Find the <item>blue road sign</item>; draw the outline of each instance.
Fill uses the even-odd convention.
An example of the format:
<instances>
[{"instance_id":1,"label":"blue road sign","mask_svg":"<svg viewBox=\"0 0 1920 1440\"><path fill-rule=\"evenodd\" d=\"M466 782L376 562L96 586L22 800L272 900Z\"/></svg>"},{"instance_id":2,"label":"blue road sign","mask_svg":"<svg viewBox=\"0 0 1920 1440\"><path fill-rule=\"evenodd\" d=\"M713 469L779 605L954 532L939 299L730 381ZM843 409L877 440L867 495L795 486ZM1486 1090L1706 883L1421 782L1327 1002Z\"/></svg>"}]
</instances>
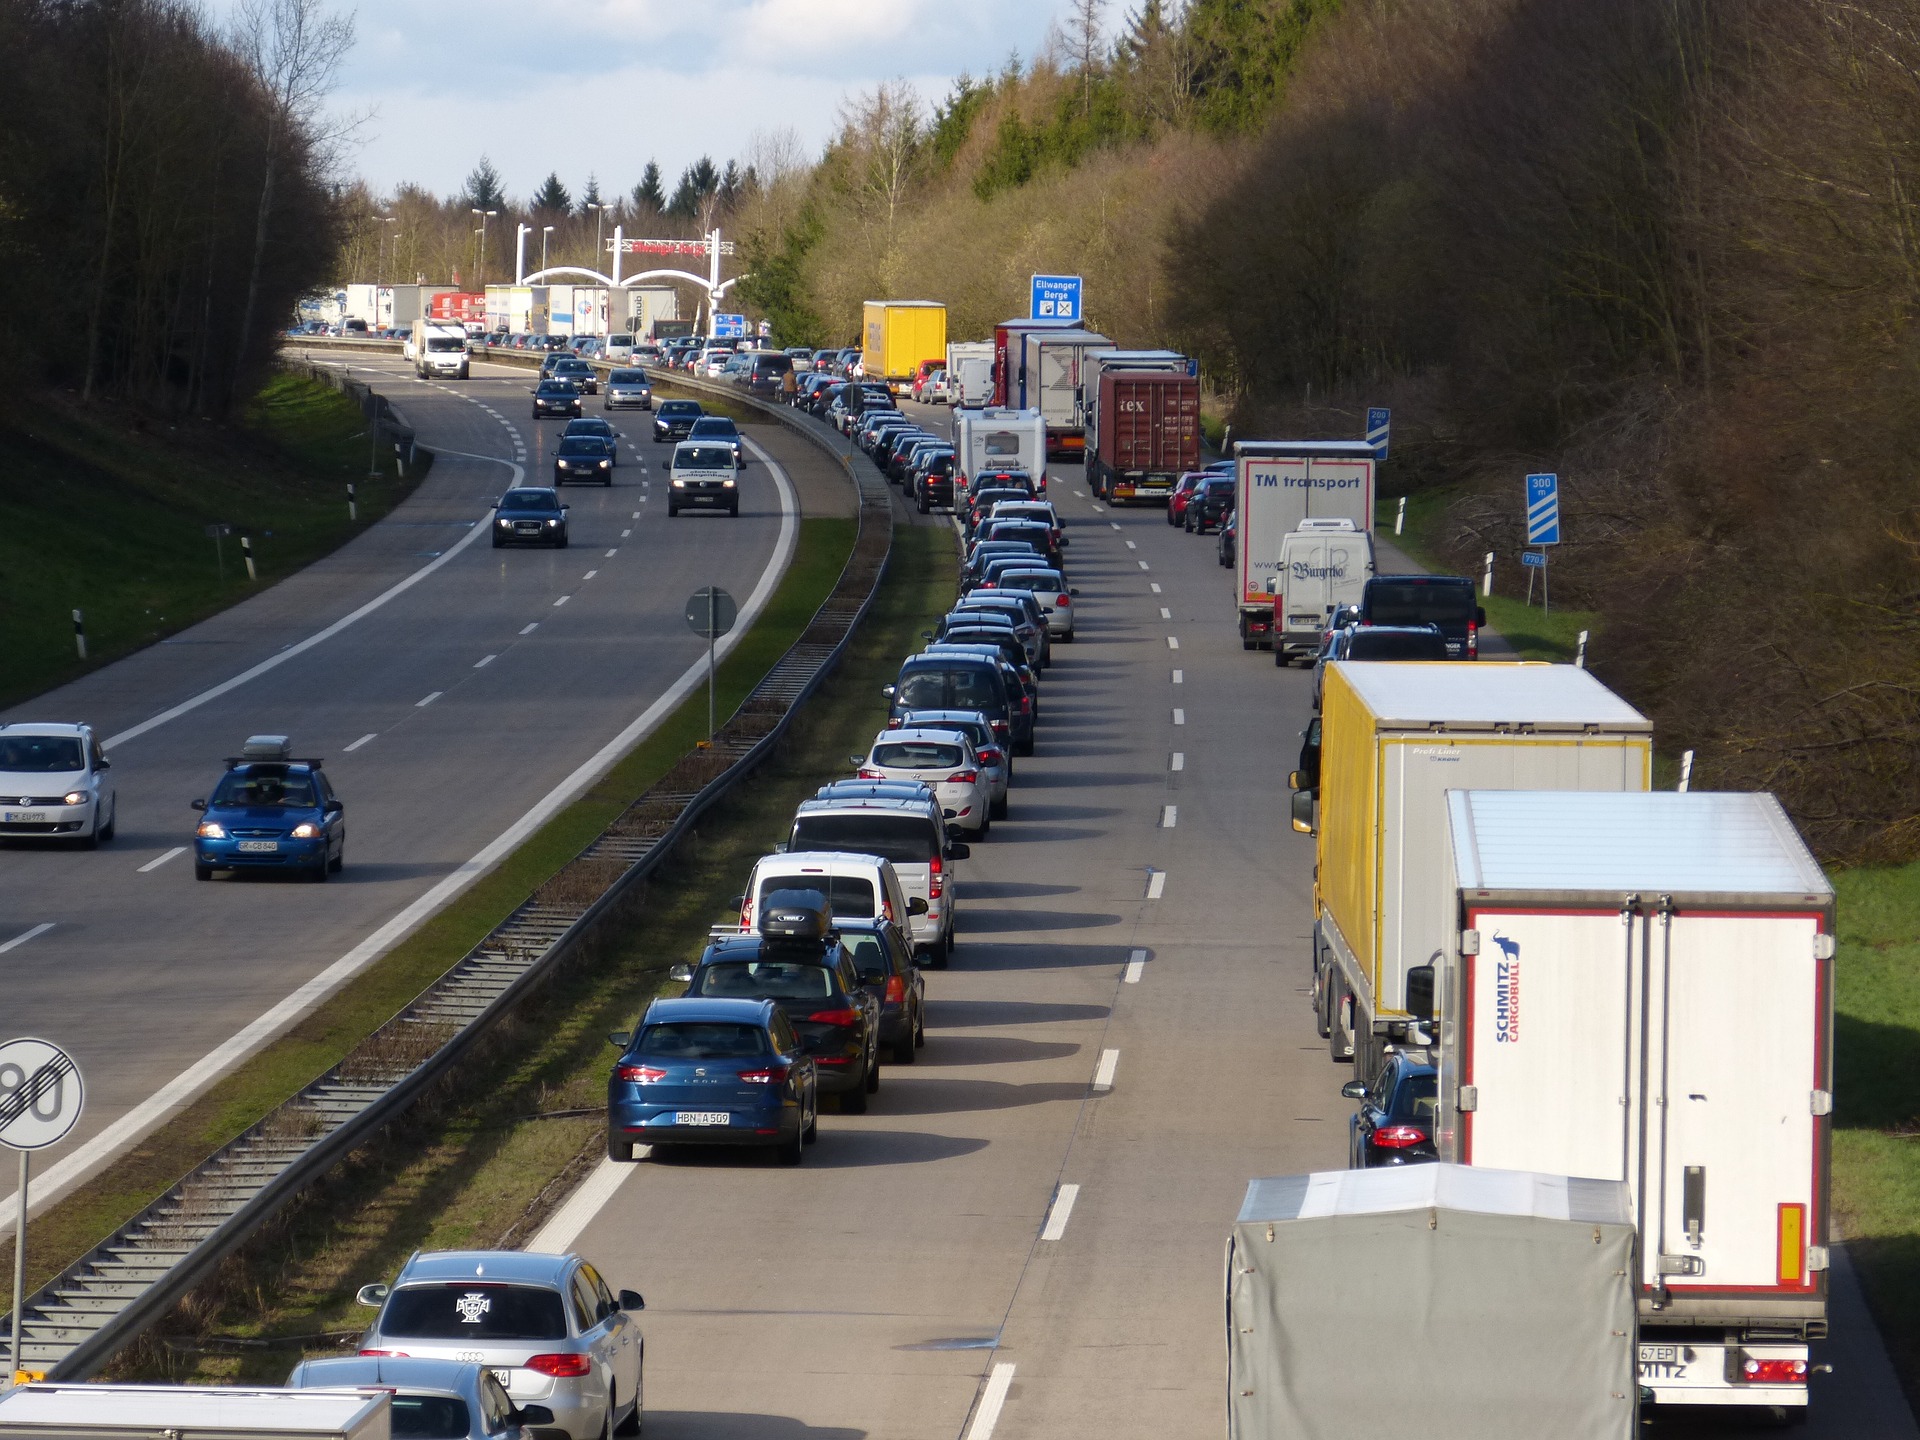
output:
<instances>
[{"instance_id":1,"label":"blue road sign","mask_svg":"<svg viewBox=\"0 0 1920 1440\"><path fill-rule=\"evenodd\" d=\"M1526 476L1526 538L1529 545L1549 545L1561 543L1557 473L1539 473Z\"/></svg>"},{"instance_id":2,"label":"blue road sign","mask_svg":"<svg viewBox=\"0 0 1920 1440\"><path fill-rule=\"evenodd\" d=\"M1030 319L1061 319L1079 321L1082 317L1082 276L1042 275L1036 274L1031 277Z\"/></svg>"},{"instance_id":3,"label":"blue road sign","mask_svg":"<svg viewBox=\"0 0 1920 1440\"><path fill-rule=\"evenodd\" d=\"M712 315L714 338L735 338L744 337L747 333L745 317L740 314L716 314Z\"/></svg>"},{"instance_id":4,"label":"blue road sign","mask_svg":"<svg viewBox=\"0 0 1920 1440\"><path fill-rule=\"evenodd\" d=\"M1388 459L1391 409L1380 407L1370 407L1367 413L1366 442L1376 450L1378 459L1382 461Z\"/></svg>"},{"instance_id":5,"label":"blue road sign","mask_svg":"<svg viewBox=\"0 0 1920 1440\"><path fill-rule=\"evenodd\" d=\"M1531 568L1544 568L1547 562L1546 553L1538 551L1523 551L1520 557L1523 566Z\"/></svg>"}]
</instances>

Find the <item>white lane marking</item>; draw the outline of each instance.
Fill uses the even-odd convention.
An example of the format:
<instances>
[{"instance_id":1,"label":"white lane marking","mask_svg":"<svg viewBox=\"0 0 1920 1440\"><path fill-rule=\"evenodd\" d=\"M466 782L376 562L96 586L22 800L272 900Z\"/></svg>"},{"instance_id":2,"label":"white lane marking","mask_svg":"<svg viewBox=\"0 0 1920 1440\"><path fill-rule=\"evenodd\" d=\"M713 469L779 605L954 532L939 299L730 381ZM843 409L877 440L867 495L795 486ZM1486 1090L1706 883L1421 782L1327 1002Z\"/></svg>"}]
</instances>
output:
<instances>
[{"instance_id":1,"label":"white lane marking","mask_svg":"<svg viewBox=\"0 0 1920 1440\"><path fill-rule=\"evenodd\" d=\"M1162 594L1162 588L1158 582L1150 582L1150 592L1154 594Z\"/></svg>"},{"instance_id":2,"label":"white lane marking","mask_svg":"<svg viewBox=\"0 0 1920 1440\"><path fill-rule=\"evenodd\" d=\"M1172 672L1172 684L1184 684L1184 671L1180 669L1174 669Z\"/></svg>"},{"instance_id":3,"label":"white lane marking","mask_svg":"<svg viewBox=\"0 0 1920 1440\"><path fill-rule=\"evenodd\" d=\"M1077 1184L1067 1183L1061 1185L1056 1193L1040 1236L1041 1241L1058 1241L1063 1237L1080 1188Z\"/></svg>"},{"instance_id":4,"label":"white lane marking","mask_svg":"<svg viewBox=\"0 0 1920 1440\"><path fill-rule=\"evenodd\" d=\"M617 547L607 549L603 558L612 558L617 555L618 552Z\"/></svg>"},{"instance_id":5,"label":"white lane marking","mask_svg":"<svg viewBox=\"0 0 1920 1440\"><path fill-rule=\"evenodd\" d=\"M1163 807L1162 828L1175 828L1177 824L1177 806L1169 804Z\"/></svg>"},{"instance_id":6,"label":"white lane marking","mask_svg":"<svg viewBox=\"0 0 1920 1440\"><path fill-rule=\"evenodd\" d=\"M1113 1087L1120 1051L1114 1048L1109 1048L1102 1051L1091 1087L1097 1092L1107 1092Z\"/></svg>"},{"instance_id":7,"label":"white lane marking","mask_svg":"<svg viewBox=\"0 0 1920 1440\"><path fill-rule=\"evenodd\" d=\"M640 518L641 512L636 511L632 513L631 518L636 520Z\"/></svg>"},{"instance_id":8,"label":"white lane marking","mask_svg":"<svg viewBox=\"0 0 1920 1440\"><path fill-rule=\"evenodd\" d=\"M1136 563L1142 571L1146 571L1150 569L1148 562L1143 560Z\"/></svg>"},{"instance_id":9,"label":"white lane marking","mask_svg":"<svg viewBox=\"0 0 1920 1440\"><path fill-rule=\"evenodd\" d=\"M1135 984L1140 983L1148 952L1144 949L1136 949L1131 952L1124 976L1124 983Z\"/></svg>"},{"instance_id":10,"label":"white lane marking","mask_svg":"<svg viewBox=\"0 0 1920 1440\"><path fill-rule=\"evenodd\" d=\"M35 1182L36 1207L49 1206L101 1168L125 1155L135 1141L313 1010L469 886L593 784L705 681L708 661L704 655L687 668L652 704L469 860L461 864L352 949L51 1167ZM786 471L754 441L748 442L765 460L781 499L781 525L774 551L747 600L741 604L735 628L716 648L715 659L729 655L765 608L793 556L799 528L797 497ZM0 1197L0 1234L9 1233L18 1202L17 1192Z\"/></svg>"},{"instance_id":11,"label":"white lane marking","mask_svg":"<svg viewBox=\"0 0 1920 1440\"><path fill-rule=\"evenodd\" d=\"M489 654L484 656L474 664L473 669L483 668L497 658L497 654Z\"/></svg>"},{"instance_id":12,"label":"white lane marking","mask_svg":"<svg viewBox=\"0 0 1920 1440\"><path fill-rule=\"evenodd\" d=\"M640 502L645 503L650 500L650 495L643 495ZM637 518L639 512L635 512Z\"/></svg>"},{"instance_id":13,"label":"white lane marking","mask_svg":"<svg viewBox=\"0 0 1920 1440\"><path fill-rule=\"evenodd\" d=\"M1111 527L1115 531L1120 531L1123 527L1117 522L1109 522Z\"/></svg>"},{"instance_id":14,"label":"white lane marking","mask_svg":"<svg viewBox=\"0 0 1920 1440\"><path fill-rule=\"evenodd\" d=\"M1183 708L1175 708L1172 713L1172 723L1177 726L1184 726L1186 721L1185 713Z\"/></svg>"},{"instance_id":15,"label":"white lane marking","mask_svg":"<svg viewBox=\"0 0 1920 1440\"><path fill-rule=\"evenodd\" d=\"M1166 881L1166 872L1155 870L1150 872L1147 894L1146 899L1155 900L1163 897Z\"/></svg>"},{"instance_id":16,"label":"white lane marking","mask_svg":"<svg viewBox=\"0 0 1920 1440\"><path fill-rule=\"evenodd\" d=\"M1169 620L1172 618L1170 609L1166 607L1160 607L1160 617L1164 620Z\"/></svg>"},{"instance_id":17,"label":"white lane marking","mask_svg":"<svg viewBox=\"0 0 1920 1440\"><path fill-rule=\"evenodd\" d=\"M1104 507L1096 502L1091 505L1091 507L1095 513L1106 513Z\"/></svg>"},{"instance_id":18,"label":"white lane marking","mask_svg":"<svg viewBox=\"0 0 1920 1440\"><path fill-rule=\"evenodd\" d=\"M1086 498L1086 491L1076 489L1073 493L1077 497L1082 498Z\"/></svg>"},{"instance_id":19,"label":"white lane marking","mask_svg":"<svg viewBox=\"0 0 1920 1440\"><path fill-rule=\"evenodd\" d=\"M442 691L435 691L430 693L420 701L416 703L416 708L423 708L430 705L445 693Z\"/></svg>"},{"instance_id":20,"label":"white lane marking","mask_svg":"<svg viewBox=\"0 0 1920 1440\"><path fill-rule=\"evenodd\" d=\"M1173 752L1171 757L1170 770L1176 772L1183 771L1185 758L1184 752Z\"/></svg>"},{"instance_id":21,"label":"white lane marking","mask_svg":"<svg viewBox=\"0 0 1920 1440\"><path fill-rule=\"evenodd\" d=\"M630 537L632 532L630 528L628 529L624 529L621 533L621 537L622 539ZM608 552L610 555L614 552L610 551Z\"/></svg>"},{"instance_id":22,"label":"white lane marking","mask_svg":"<svg viewBox=\"0 0 1920 1440\"><path fill-rule=\"evenodd\" d=\"M187 847L183 846L176 846L164 852L154 859L138 867L137 873L148 873L157 869L186 851Z\"/></svg>"},{"instance_id":23,"label":"white lane marking","mask_svg":"<svg viewBox=\"0 0 1920 1440\"><path fill-rule=\"evenodd\" d=\"M1001 1362L994 1365L975 1409L972 1422L964 1440L990 1440L1005 1402L1016 1368L1012 1362Z\"/></svg>"},{"instance_id":24,"label":"white lane marking","mask_svg":"<svg viewBox=\"0 0 1920 1440\"><path fill-rule=\"evenodd\" d=\"M1177 651L1180 647L1178 637L1170 635L1166 637L1168 649Z\"/></svg>"},{"instance_id":25,"label":"white lane marking","mask_svg":"<svg viewBox=\"0 0 1920 1440\"><path fill-rule=\"evenodd\" d=\"M568 602L571 598L569 594L563 594L552 603L555 608L562 606Z\"/></svg>"},{"instance_id":26,"label":"white lane marking","mask_svg":"<svg viewBox=\"0 0 1920 1440\"><path fill-rule=\"evenodd\" d=\"M597 568L588 571L582 576L583 581L593 579L597 574Z\"/></svg>"},{"instance_id":27,"label":"white lane marking","mask_svg":"<svg viewBox=\"0 0 1920 1440\"><path fill-rule=\"evenodd\" d=\"M344 747L343 753L351 753L361 748L377 737L377 732L370 732Z\"/></svg>"},{"instance_id":28,"label":"white lane marking","mask_svg":"<svg viewBox=\"0 0 1920 1440\"><path fill-rule=\"evenodd\" d=\"M603 1158L598 1166L525 1246L530 1253L565 1254L598 1212L610 1201L627 1178L637 1173L640 1167Z\"/></svg>"},{"instance_id":29,"label":"white lane marking","mask_svg":"<svg viewBox=\"0 0 1920 1440\"><path fill-rule=\"evenodd\" d=\"M42 922L4 943L0 943L0 954L7 953L55 927L53 922Z\"/></svg>"},{"instance_id":30,"label":"white lane marking","mask_svg":"<svg viewBox=\"0 0 1920 1440\"><path fill-rule=\"evenodd\" d=\"M539 622L532 622L521 629L518 633L522 636L528 635L536 629Z\"/></svg>"}]
</instances>

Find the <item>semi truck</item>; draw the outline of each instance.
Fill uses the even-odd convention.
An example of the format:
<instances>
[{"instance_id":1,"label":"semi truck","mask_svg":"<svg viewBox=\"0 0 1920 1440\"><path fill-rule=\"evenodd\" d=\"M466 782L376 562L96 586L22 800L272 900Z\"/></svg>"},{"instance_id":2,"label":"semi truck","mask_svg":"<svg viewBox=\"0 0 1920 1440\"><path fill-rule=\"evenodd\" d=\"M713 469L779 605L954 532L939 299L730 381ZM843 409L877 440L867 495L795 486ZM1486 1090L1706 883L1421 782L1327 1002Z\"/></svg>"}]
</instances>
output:
<instances>
[{"instance_id":1,"label":"semi truck","mask_svg":"<svg viewBox=\"0 0 1920 1440\"><path fill-rule=\"evenodd\" d=\"M1352 1060L1362 1081L1375 1076L1389 1044L1407 1042L1413 1016L1408 1004L1408 973L1427 964L1446 942L1442 911L1446 792L1459 789L1647 791L1651 782L1653 724L1581 667L1535 663L1331 662L1324 673L1317 757L1291 776L1293 829L1316 836L1311 992L1320 1030L1335 1061Z\"/></svg>"},{"instance_id":2,"label":"semi truck","mask_svg":"<svg viewBox=\"0 0 1920 1440\"><path fill-rule=\"evenodd\" d=\"M484 325L487 317L487 298L485 294L455 291L439 292L431 296L429 314L432 320L463 325Z\"/></svg>"},{"instance_id":3,"label":"semi truck","mask_svg":"<svg viewBox=\"0 0 1920 1440\"><path fill-rule=\"evenodd\" d=\"M1010 403L1017 408L1040 410L1046 422L1050 456L1077 461L1084 457L1086 442L1086 395L1083 376L1089 353L1114 349L1110 338L1087 329L1027 330L1019 335L1019 361L1014 374Z\"/></svg>"},{"instance_id":4,"label":"semi truck","mask_svg":"<svg viewBox=\"0 0 1920 1440\"><path fill-rule=\"evenodd\" d=\"M884 382L896 397L905 392L921 362L945 356L947 342L945 305L932 301L869 301L864 303L862 365L866 379Z\"/></svg>"},{"instance_id":5,"label":"semi truck","mask_svg":"<svg viewBox=\"0 0 1920 1440\"><path fill-rule=\"evenodd\" d=\"M1010 319L996 324L993 343L994 351L990 404L995 407L1016 406L1019 389L1019 372L1022 362L1020 347L1022 337L1029 332L1040 331L1061 332L1080 328L1075 321L1061 319Z\"/></svg>"},{"instance_id":6,"label":"semi truck","mask_svg":"<svg viewBox=\"0 0 1920 1440\"><path fill-rule=\"evenodd\" d=\"M1200 456L1199 381L1187 373L1181 356L1178 367L1114 364L1110 354L1087 361L1090 442L1086 457L1088 490L1114 504L1139 500L1164 502L1181 474L1198 467Z\"/></svg>"},{"instance_id":7,"label":"semi truck","mask_svg":"<svg viewBox=\"0 0 1920 1440\"><path fill-rule=\"evenodd\" d=\"M210 1386L31 1383L0 1393L0 1440L240 1440L392 1440L390 1389L280 1389Z\"/></svg>"},{"instance_id":8,"label":"semi truck","mask_svg":"<svg viewBox=\"0 0 1920 1440\"><path fill-rule=\"evenodd\" d=\"M1640 1383L1659 1406L1757 1406L1788 1422L1806 1415L1810 1343L1827 1334L1835 893L1775 798L1767 794L1484 792L1466 779L1445 797L1437 975L1414 978L1437 1002L1429 1025L1439 1076L1434 1138L1440 1159L1502 1169L1539 1167L1626 1185L1640 1239L1634 1266Z\"/></svg>"},{"instance_id":9,"label":"semi truck","mask_svg":"<svg viewBox=\"0 0 1920 1440\"><path fill-rule=\"evenodd\" d=\"M1376 451L1363 441L1236 441L1236 606L1243 649L1264 649L1272 647L1275 598L1285 590L1279 582L1285 539L1307 519L1349 519L1357 531L1373 531Z\"/></svg>"}]
</instances>

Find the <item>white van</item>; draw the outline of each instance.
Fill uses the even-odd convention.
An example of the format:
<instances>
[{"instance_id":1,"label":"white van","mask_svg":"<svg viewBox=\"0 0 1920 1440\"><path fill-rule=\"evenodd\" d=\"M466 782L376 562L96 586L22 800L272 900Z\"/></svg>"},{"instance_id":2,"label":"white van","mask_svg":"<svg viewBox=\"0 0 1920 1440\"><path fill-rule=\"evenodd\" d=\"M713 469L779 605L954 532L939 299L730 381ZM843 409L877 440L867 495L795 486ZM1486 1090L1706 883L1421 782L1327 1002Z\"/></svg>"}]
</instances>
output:
<instances>
[{"instance_id":1,"label":"white van","mask_svg":"<svg viewBox=\"0 0 1920 1440\"><path fill-rule=\"evenodd\" d=\"M417 378L433 377L465 379L469 378L469 354L468 335L463 323L452 321L439 321L421 316L414 324L411 355Z\"/></svg>"},{"instance_id":2,"label":"white van","mask_svg":"<svg viewBox=\"0 0 1920 1440\"><path fill-rule=\"evenodd\" d=\"M740 902L740 925L745 932L753 932L762 897L779 890L814 890L824 894L835 917L881 918L899 927L904 937L909 934L913 919L928 914L928 901L916 897L909 899L896 869L889 860L877 855L848 852L798 851L765 856L756 863Z\"/></svg>"},{"instance_id":3,"label":"white van","mask_svg":"<svg viewBox=\"0 0 1920 1440\"><path fill-rule=\"evenodd\" d=\"M1046 496L1046 425L1040 411L988 408L957 411L953 420L957 468L956 493L961 493L972 476L991 469L1021 469L1034 478L1036 494Z\"/></svg>"},{"instance_id":4,"label":"white van","mask_svg":"<svg viewBox=\"0 0 1920 1440\"><path fill-rule=\"evenodd\" d=\"M614 364L623 364L631 362L635 338L631 333L616 333L608 336L605 343L605 359Z\"/></svg>"},{"instance_id":5,"label":"white van","mask_svg":"<svg viewBox=\"0 0 1920 1440\"><path fill-rule=\"evenodd\" d=\"M1372 534L1357 529L1351 519L1308 519L1283 537L1274 583L1272 637L1276 664L1283 667L1295 656L1311 660L1317 655L1327 621L1337 606L1360 604L1366 582L1376 573Z\"/></svg>"},{"instance_id":6,"label":"white van","mask_svg":"<svg viewBox=\"0 0 1920 1440\"><path fill-rule=\"evenodd\" d=\"M932 968L944 968L951 953L955 914L952 862L968 857L970 846L949 839L939 804L928 791L926 798L912 799L890 794L857 794L860 787L849 782L836 791L835 786L798 806L789 842L793 854L822 854L830 846L846 846L851 854L883 853L898 877L909 913L909 923L903 927L915 950L928 957ZM925 913L911 913L922 904Z\"/></svg>"},{"instance_id":7,"label":"white van","mask_svg":"<svg viewBox=\"0 0 1920 1440\"><path fill-rule=\"evenodd\" d=\"M677 444L669 468L668 516L677 516L682 508L724 509L729 515L737 517L739 510L738 464L734 450L724 440L710 441L684 441Z\"/></svg>"}]
</instances>

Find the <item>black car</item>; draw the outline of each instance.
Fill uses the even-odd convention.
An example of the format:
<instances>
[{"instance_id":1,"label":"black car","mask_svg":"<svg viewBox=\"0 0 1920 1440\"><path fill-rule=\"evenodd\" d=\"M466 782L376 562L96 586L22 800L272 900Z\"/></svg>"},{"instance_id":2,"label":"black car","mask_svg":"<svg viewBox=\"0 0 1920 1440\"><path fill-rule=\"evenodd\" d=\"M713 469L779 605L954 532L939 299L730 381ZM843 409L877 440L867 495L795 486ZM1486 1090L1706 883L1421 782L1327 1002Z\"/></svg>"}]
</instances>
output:
<instances>
[{"instance_id":1,"label":"black car","mask_svg":"<svg viewBox=\"0 0 1920 1440\"><path fill-rule=\"evenodd\" d=\"M615 442L595 435L567 435L562 437L555 452L553 482L556 488L565 483L593 482L611 487Z\"/></svg>"},{"instance_id":2,"label":"black car","mask_svg":"<svg viewBox=\"0 0 1920 1440\"><path fill-rule=\"evenodd\" d=\"M687 439L695 422L706 414L698 402L690 400L669 400L659 404L655 411L653 439L655 443L674 442Z\"/></svg>"},{"instance_id":3,"label":"black car","mask_svg":"<svg viewBox=\"0 0 1920 1440\"><path fill-rule=\"evenodd\" d=\"M567 513L568 507L561 503L557 490L550 488L522 487L507 491L495 507L492 543L495 549L510 544L539 544L566 549L569 542Z\"/></svg>"},{"instance_id":4,"label":"black car","mask_svg":"<svg viewBox=\"0 0 1920 1440\"><path fill-rule=\"evenodd\" d=\"M897 926L880 918L842 918L836 921L843 947L850 953L862 985L874 995L880 1006L880 1044L887 1049L892 1064L913 1064L917 1049L925 1044L925 981L908 944L904 943Z\"/></svg>"},{"instance_id":5,"label":"black car","mask_svg":"<svg viewBox=\"0 0 1920 1440\"><path fill-rule=\"evenodd\" d=\"M561 432L563 438L579 435L591 435L605 440L612 444L622 437L610 421L600 417L587 417L570 421ZM616 454L613 461L617 466L618 460Z\"/></svg>"},{"instance_id":6,"label":"black car","mask_svg":"<svg viewBox=\"0 0 1920 1440\"><path fill-rule=\"evenodd\" d=\"M966 533L970 538L991 513L993 506L1003 500L1031 499L1031 492L1010 487L996 486L975 489L969 500L965 523Z\"/></svg>"},{"instance_id":7,"label":"black car","mask_svg":"<svg viewBox=\"0 0 1920 1440\"><path fill-rule=\"evenodd\" d=\"M1064 560L1058 536L1051 526L1043 522L1020 519L1003 519L987 518L978 532L984 541L1022 541L1030 545L1035 552L1045 558L1047 568L1064 570Z\"/></svg>"},{"instance_id":8,"label":"black car","mask_svg":"<svg viewBox=\"0 0 1920 1440\"><path fill-rule=\"evenodd\" d=\"M555 362L550 373L551 377L569 380L587 394L597 394L599 389L597 374L586 360L563 353Z\"/></svg>"},{"instance_id":9,"label":"black car","mask_svg":"<svg viewBox=\"0 0 1920 1440\"><path fill-rule=\"evenodd\" d=\"M1038 681L1030 667L1010 661L998 641L975 643L956 640L931 643L921 655L929 657L975 657L992 662L999 671L1003 688L1008 696L1010 732L1013 752L1017 755L1031 755L1034 750L1034 729L1038 713Z\"/></svg>"},{"instance_id":10,"label":"black car","mask_svg":"<svg viewBox=\"0 0 1920 1440\"><path fill-rule=\"evenodd\" d=\"M992 646L1009 665L1030 667L1030 658L1022 641L1010 624L981 623L963 613L942 616L933 643L941 645Z\"/></svg>"},{"instance_id":11,"label":"black car","mask_svg":"<svg viewBox=\"0 0 1920 1440\"><path fill-rule=\"evenodd\" d=\"M1350 1123L1350 1168L1367 1168L1433 1162L1438 1158L1432 1135L1436 1117L1438 1084L1436 1068L1399 1051L1391 1054L1371 1083L1355 1080L1342 1087L1342 1095L1362 1102Z\"/></svg>"},{"instance_id":12,"label":"black car","mask_svg":"<svg viewBox=\"0 0 1920 1440\"><path fill-rule=\"evenodd\" d=\"M1467 577L1430 575L1376 576L1365 583L1360 604L1359 623L1363 626L1437 626L1446 638L1448 658L1471 660L1478 658L1478 628L1486 624L1484 610L1478 605L1473 580Z\"/></svg>"},{"instance_id":13,"label":"black car","mask_svg":"<svg viewBox=\"0 0 1920 1440\"><path fill-rule=\"evenodd\" d=\"M896 682L882 692L891 700L890 725L897 725L906 713L931 709L977 711L986 715L1000 744L1011 745L1017 700L1012 697L1000 665L984 655L946 654L921 654L904 661Z\"/></svg>"},{"instance_id":14,"label":"black car","mask_svg":"<svg viewBox=\"0 0 1920 1440\"><path fill-rule=\"evenodd\" d=\"M1005 490L1011 493L1006 498L1033 498L1036 492L1032 476L1026 470L1015 467L992 467L981 471L969 478L969 498L977 502L986 490Z\"/></svg>"},{"instance_id":15,"label":"black car","mask_svg":"<svg viewBox=\"0 0 1920 1440\"><path fill-rule=\"evenodd\" d=\"M728 445L732 449L737 468L745 469L747 465L747 455L738 427L732 419L722 416L702 416L695 421L687 437L689 440Z\"/></svg>"},{"instance_id":16,"label":"black car","mask_svg":"<svg viewBox=\"0 0 1920 1440\"><path fill-rule=\"evenodd\" d=\"M569 381L560 379L548 379L540 382L533 395L532 415L536 419L551 416L579 417L583 411L579 388Z\"/></svg>"},{"instance_id":17,"label":"black car","mask_svg":"<svg viewBox=\"0 0 1920 1440\"><path fill-rule=\"evenodd\" d=\"M1229 508L1220 527L1217 551L1218 564L1223 568L1232 568L1236 558L1237 536L1237 511L1233 508Z\"/></svg>"},{"instance_id":18,"label":"black car","mask_svg":"<svg viewBox=\"0 0 1920 1440\"><path fill-rule=\"evenodd\" d=\"M958 456L950 447L924 454L916 461L911 486L918 512L925 515L936 506L955 509L955 476Z\"/></svg>"},{"instance_id":19,"label":"black car","mask_svg":"<svg viewBox=\"0 0 1920 1440\"><path fill-rule=\"evenodd\" d=\"M1196 494L1190 498L1185 510L1184 525L1187 532L1203 534L1212 528L1222 525L1234 505L1237 480L1231 476L1211 476L1202 481Z\"/></svg>"}]
</instances>

